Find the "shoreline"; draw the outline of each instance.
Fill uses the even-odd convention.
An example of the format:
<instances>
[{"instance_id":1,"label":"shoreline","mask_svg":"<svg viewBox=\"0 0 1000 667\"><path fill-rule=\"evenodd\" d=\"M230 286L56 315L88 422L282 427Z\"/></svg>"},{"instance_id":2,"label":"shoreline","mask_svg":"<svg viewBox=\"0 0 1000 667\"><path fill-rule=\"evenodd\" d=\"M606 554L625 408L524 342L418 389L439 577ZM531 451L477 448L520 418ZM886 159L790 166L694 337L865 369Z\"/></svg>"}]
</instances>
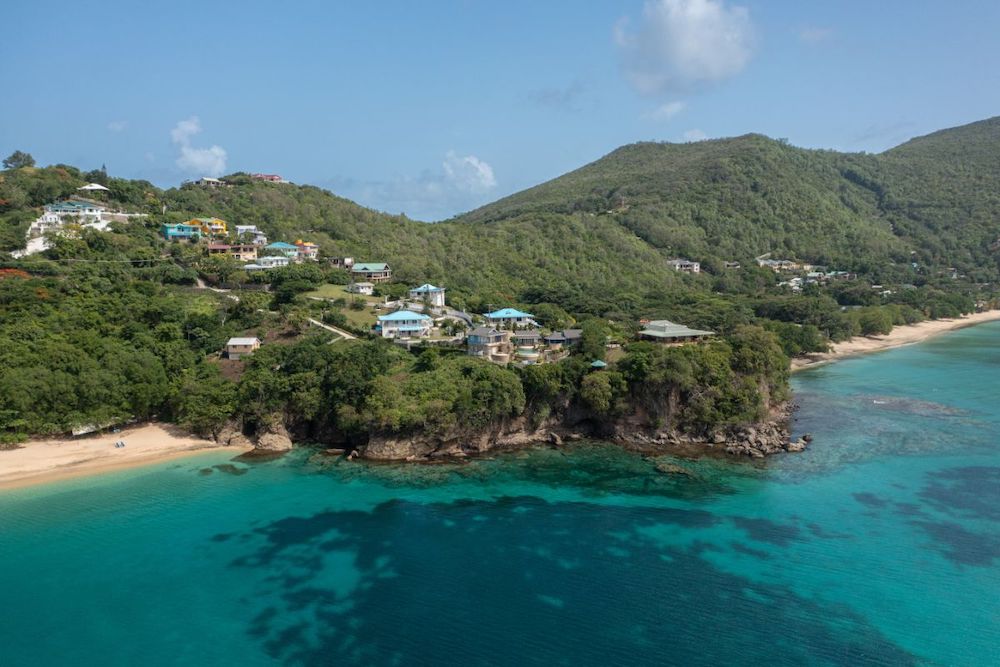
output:
<instances>
[{"instance_id":1,"label":"shoreline","mask_svg":"<svg viewBox=\"0 0 1000 667\"><path fill-rule=\"evenodd\" d=\"M231 452L234 456L248 452L253 448L217 445L214 441L190 435L172 424L150 423L122 429L119 433L106 433L76 438L57 438L28 440L17 449L0 451L0 491L31 486L159 463L211 451ZM114 448L116 440L125 440L126 448Z\"/></svg>"},{"instance_id":2,"label":"shoreline","mask_svg":"<svg viewBox=\"0 0 1000 667\"><path fill-rule=\"evenodd\" d=\"M992 321L1000 320L1000 310L991 310L952 319L927 320L911 325L895 326L890 334L882 336L859 336L843 342L832 344L830 352L809 354L801 357L796 357L791 360L791 373L824 365L844 359L875 353L922 342L938 335Z\"/></svg>"},{"instance_id":3,"label":"shoreline","mask_svg":"<svg viewBox=\"0 0 1000 667\"><path fill-rule=\"evenodd\" d=\"M235 456L253 451L253 447L219 445L215 441L194 436L171 424L153 422L126 428L117 433L106 433L76 438L54 438L30 440L13 450L0 450L0 491L21 488L160 463L208 452L227 452ZM887 336L858 337L833 345L831 351L791 359L791 373L845 359L918 343L948 332L1000 319L1000 310L991 310L955 319L930 320L912 325L898 326ZM114 448L116 440L125 440L126 448Z\"/></svg>"}]
</instances>

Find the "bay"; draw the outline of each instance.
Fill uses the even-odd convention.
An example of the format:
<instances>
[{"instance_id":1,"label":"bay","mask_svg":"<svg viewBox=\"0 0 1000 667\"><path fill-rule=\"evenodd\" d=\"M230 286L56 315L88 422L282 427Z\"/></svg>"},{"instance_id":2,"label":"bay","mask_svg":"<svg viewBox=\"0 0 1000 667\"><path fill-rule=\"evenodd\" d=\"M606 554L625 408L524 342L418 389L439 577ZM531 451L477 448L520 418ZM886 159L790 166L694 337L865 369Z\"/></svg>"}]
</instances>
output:
<instances>
[{"instance_id":1,"label":"bay","mask_svg":"<svg viewBox=\"0 0 1000 667\"><path fill-rule=\"evenodd\" d=\"M558 665L659 664L1000 665L1000 322L953 333L919 345L796 373L797 433L811 432L816 440L806 452L756 461L647 459L595 441L564 450L538 449L459 464L393 466L344 463L305 451L269 463L239 463L214 452L160 465L0 493L0 665L314 665L353 664ZM667 461L689 474L664 474L655 467Z\"/></svg>"}]
</instances>

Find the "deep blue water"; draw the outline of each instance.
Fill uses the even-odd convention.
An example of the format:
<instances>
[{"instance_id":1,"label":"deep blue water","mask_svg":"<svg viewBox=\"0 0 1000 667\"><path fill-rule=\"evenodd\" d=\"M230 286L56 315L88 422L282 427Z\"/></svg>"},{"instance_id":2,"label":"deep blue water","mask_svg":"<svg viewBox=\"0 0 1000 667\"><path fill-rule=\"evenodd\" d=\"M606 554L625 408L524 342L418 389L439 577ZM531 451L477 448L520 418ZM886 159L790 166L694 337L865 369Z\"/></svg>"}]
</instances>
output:
<instances>
[{"instance_id":1,"label":"deep blue water","mask_svg":"<svg viewBox=\"0 0 1000 667\"><path fill-rule=\"evenodd\" d=\"M796 430L816 435L810 451L760 462L678 461L692 476L658 474L654 462L593 442L569 452L542 449L463 465L409 466L340 465L303 453L268 463L230 463L217 452L153 467L0 493L0 665L340 665L344 664L567 665L801 665L998 665L1000 653L1000 324L988 324L919 345L803 372L794 379L800 409Z\"/></svg>"}]
</instances>

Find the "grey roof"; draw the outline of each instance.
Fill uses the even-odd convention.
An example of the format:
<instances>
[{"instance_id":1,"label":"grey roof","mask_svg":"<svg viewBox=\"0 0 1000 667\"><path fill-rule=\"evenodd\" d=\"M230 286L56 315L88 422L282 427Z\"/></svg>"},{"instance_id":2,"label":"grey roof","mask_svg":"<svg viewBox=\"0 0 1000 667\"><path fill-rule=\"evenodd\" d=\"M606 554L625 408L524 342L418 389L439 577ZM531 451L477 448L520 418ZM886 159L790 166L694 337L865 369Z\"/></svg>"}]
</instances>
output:
<instances>
[{"instance_id":1,"label":"grey roof","mask_svg":"<svg viewBox=\"0 0 1000 667\"><path fill-rule=\"evenodd\" d=\"M714 332L694 329L666 320L656 320L649 323L640 333L642 335L657 338L675 338L694 337L710 335L714 335Z\"/></svg>"},{"instance_id":2,"label":"grey roof","mask_svg":"<svg viewBox=\"0 0 1000 667\"><path fill-rule=\"evenodd\" d=\"M469 332L468 336L479 336L484 337L496 335L501 334L498 330L492 327L485 326L481 326L476 328Z\"/></svg>"},{"instance_id":3,"label":"grey roof","mask_svg":"<svg viewBox=\"0 0 1000 667\"><path fill-rule=\"evenodd\" d=\"M566 341L580 339L582 335L582 329L565 329L560 331L555 331L545 336L545 340L553 340L557 339L568 340Z\"/></svg>"},{"instance_id":4,"label":"grey roof","mask_svg":"<svg viewBox=\"0 0 1000 667\"><path fill-rule=\"evenodd\" d=\"M252 345L260 342L258 338L254 337L233 337L228 340L227 346L241 346Z\"/></svg>"},{"instance_id":5,"label":"grey roof","mask_svg":"<svg viewBox=\"0 0 1000 667\"><path fill-rule=\"evenodd\" d=\"M514 337L520 339L527 339L538 340L541 336L540 332L536 329L530 330L514 331Z\"/></svg>"}]
</instances>

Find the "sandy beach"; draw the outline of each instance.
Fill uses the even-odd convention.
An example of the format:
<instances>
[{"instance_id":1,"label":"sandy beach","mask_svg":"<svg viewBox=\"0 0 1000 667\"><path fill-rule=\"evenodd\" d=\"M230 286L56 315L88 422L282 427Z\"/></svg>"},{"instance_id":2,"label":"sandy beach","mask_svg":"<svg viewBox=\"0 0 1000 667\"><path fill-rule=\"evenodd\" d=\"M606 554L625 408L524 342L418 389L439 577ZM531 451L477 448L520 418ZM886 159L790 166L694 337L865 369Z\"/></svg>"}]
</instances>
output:
<instances>
[{"instance_id":1,"label":"sandy beach","mask_svg":"<svg viewBox=\"0 0 1000 667\"><path fill-rule=\"evenodd\" d=\"M0 489L18 487L160 462L208 450L231 451L234 456L249 450L237 447L220 447L213 441L193 436L170 424L154 423L124 429L117 433L108 433L76 438L42 439L25 442L17 449L0 451ZM113 443L122 439L127 445L123 448L116 448Z\"/></svg>"},{"instance_id":2,"label":"sandy beach","mask_svg":"<svg viewBox=\"0 0 1000 667\"><path fill-rule=\"evenodd\" d=\"M856 337L844 342L834 344L829 352L813 354L792 359L791 366L792 372L846 358L890 349L923 341L937 335L958 329L994 320L1000 320L1000 310L992 310L953 319L930 320L911 325L894 327L891 333L884 336Z\"/></svg>"}]
</instances>

